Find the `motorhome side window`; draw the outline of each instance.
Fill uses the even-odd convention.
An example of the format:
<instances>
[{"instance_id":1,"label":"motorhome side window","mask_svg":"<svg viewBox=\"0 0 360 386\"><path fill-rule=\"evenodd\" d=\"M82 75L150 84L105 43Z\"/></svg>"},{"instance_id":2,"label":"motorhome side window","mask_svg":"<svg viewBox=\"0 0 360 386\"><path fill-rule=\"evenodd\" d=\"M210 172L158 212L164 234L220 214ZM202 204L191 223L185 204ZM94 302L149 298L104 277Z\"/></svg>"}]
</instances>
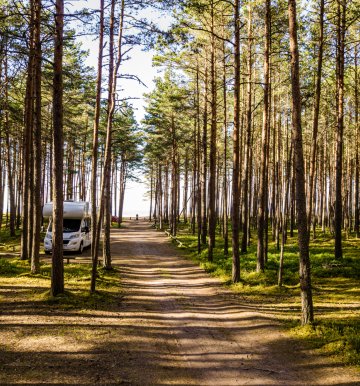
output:
<instances>
[{"instance_id":1,"label":"motorhome side window","mask_svg":"<svg viewBox=\"0 0 360 386\"><path fill-rule=\"evenodd\" d=\"M90 228L89 220L88 219L84 219L82 223L82 230L86 230L85 229L89 230Z\"/></svg>"}]
</instances>

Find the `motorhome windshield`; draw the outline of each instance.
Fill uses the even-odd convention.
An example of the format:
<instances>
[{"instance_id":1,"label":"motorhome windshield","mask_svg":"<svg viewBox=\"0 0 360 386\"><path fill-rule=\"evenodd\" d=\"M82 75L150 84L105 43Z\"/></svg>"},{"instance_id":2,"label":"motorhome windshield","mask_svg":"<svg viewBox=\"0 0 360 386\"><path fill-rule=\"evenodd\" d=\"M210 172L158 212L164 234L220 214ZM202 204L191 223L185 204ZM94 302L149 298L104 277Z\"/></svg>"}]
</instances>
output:
<instances>
[{"instance_id":1,"label":"motorhome windshield","mask_svg":"<svg viewBox=\"0 0 360 386\"><path fill-rule=\"evenodd\" d=\"M78 232L80 228L81 220L79 219L63 219L63 232L65 233ZM51 221L48 231L51 232L52 232L52 223Z\"/></svg>"}]
</instances>

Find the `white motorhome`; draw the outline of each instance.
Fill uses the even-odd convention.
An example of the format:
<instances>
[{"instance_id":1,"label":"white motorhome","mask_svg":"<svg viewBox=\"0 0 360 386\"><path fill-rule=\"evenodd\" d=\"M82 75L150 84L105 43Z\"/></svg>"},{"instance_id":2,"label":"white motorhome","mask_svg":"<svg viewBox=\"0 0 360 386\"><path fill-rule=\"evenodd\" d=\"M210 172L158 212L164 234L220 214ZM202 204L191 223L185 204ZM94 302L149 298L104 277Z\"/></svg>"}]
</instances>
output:
<instances>
[{"instance_id":1,"label":"white motorhome","mask_svg":"<svg viewBox=\"0 0 360 386\"><path fill-rule=\"evenodd\" d=\"M91 245L91 221L90 206L88 202L80 201L73 201L69 200L64 202L63 217L63 251L70 251L82 253L83 249ZM43 218L49 218L49 223L44 241L44 248L46 255L52 252L52 223L53 203L49 202L44 205L43 212Z\"/></svg>"}]
</instances>

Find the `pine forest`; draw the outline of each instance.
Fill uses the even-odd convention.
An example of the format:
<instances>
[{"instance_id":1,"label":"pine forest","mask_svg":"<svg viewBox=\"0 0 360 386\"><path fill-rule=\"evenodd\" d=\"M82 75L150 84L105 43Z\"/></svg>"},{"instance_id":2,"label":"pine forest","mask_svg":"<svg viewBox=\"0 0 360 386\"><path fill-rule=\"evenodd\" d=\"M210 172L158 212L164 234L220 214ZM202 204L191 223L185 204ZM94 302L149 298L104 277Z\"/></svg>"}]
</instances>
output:
<instances>
[{"instance_id":1,"label":"pine forest","mask_svg":"<svg viewBox=\"0 0 360 386\"><path fill-rule=\"evenodd\" d=\"M0 0L0 331L1 383L98 384L200 384L313 385L358 384L360 359L360 189L360 0L98 0L69 2L62 0ZM52 374L49 352L56 354L60 367ZM146 71L156 74L151 84L145 80ZM77 363L68 361L70 351L77 352ZM145 194L136 204L137 189ZM95 318L99 318L99 330L92 328ZM83 349L95 359L84 359ZM141 212L142 203L147 203L146 215ZM147 65L142 58L150 58L153 67ZM177 360L168 353L180 353ZM34 340L32 349L26 339Z\"/></svg>"}]
</instances>

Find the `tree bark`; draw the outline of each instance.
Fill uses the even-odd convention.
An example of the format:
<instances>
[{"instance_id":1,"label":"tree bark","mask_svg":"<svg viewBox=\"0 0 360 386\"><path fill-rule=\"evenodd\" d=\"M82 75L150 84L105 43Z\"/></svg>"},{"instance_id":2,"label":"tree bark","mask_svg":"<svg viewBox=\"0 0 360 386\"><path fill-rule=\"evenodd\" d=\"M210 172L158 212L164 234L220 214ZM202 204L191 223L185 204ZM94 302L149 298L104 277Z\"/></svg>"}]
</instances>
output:
<instances>
[{"instance_id":1,"label":"tree bark","mask_svg":"<svg viewBox=\"0 0 360 386\"><path fill-rule=\"evenodd\" d=\"M241 247L241 251L245 253L247 252L248 234L248 223L249 201L248 193L249 189L249 179L250 153L251 139L252 117L252 48L252 27L251 6L249 2L248 11L248 72L247 95L246 127L245 152L245 166L243 184L243 231Z\"/></svg>"},{"instance_id":2,"label":"tree bark","mask_svg":"<svg viewBox=\"0 0 360 386\"><path fill-rule=\"evenodd\" d=\"M201 223L202 227L201 232L201 240L202 244L206 244L207 234L207 172L207 128L208 112L207 108L208 102L208 76L207 61L207 57L205 57L205 68L204 91L204 103L203 120L202 143L202 179L201 183L202 211L202 219Z\"/></svg>"},{"instance_id":3,"label":"tree bark","mask_svg":"<svg viewBox=\"0 0 360 386\"><path fill-rule=\"evenodd\" d=\"M315 180L314 178L316 166L316 156L317 142L318 128L320 108L321 92L322 68L323 58L324 36L324 0L320 0L320 2L319 29L320 27L319 36L318 61L317 65L316 82L315 92L314 109L312 146L311 161L310 169L309 188L309 201L308 222L308 226L310 231L311 222L315 220L315 215L313 212L313 193L315 189Z\"/></svg>"},{"instance_id":4,"label":"tree bark","mask_svg":"<svg viewBox=\"0 0 360 386\"><path fill-rule=\"evenodd\" d=\"M226 58L225 41L223 41L222 51L223 57L223 101L224 105L223 110L224 117L223 124L223 135L224 137L223 142L224 150L223 160L224 164L223 179L223 226L224 248L224 255L227 256L228 252L229 237L228 232L228 181L227 176L228 172L227 163L228 141L228 129L227 114L228 116L227 107L227 92L226 69Z\"/></svg>"},{"instance_id":5,"label":"tree bark","mask_svg":"<svg viewBox=\"0 0 360 386\"><path fill-rule=\"evenodd\" d=\"M265 263L264 231L265 225L266 200L267 195L266 192L267 187L266 186L267 174L266 165L268 141L268 135L267 135L269 123L269 90L270 68L269 61L270 63L270 52L269 48L270 44L270 0L266 0L265 7L266 5L265 16L265 34L264 69L264 97L263 120L261 147L261 169L260 173L259 196L257 222L258 243L257 246L257 271L264 271Z\"/></svg>"},{"instance_id":6,"label":"tree bark","mask_svg":"<svg viewBox=\"0 0 360 386\"><path fill-rule=\"evenodd\" d=\"M33 233L31 261L31 273L38 273L40 269L40 238L42 215L42 207L41 192L42 182L41 178L42 168L42 136L41 119L42 121L41 108L42 99L41 96L41 80L42 76L41 69L42 64L41 29L41 13L42 5L41 0L35 0L34 4L35 8L34 29L35 50L34 65L34 94L35 98L34 119L34 142L35 146L34 163L34 190L33 194L34 212Z\"/></svg>"},{"instance_id":7,"label":"tree bark","mask_svg":"<svg viewBox=\"0 0 360 386\"><path fill-rule=\"evenodd\" d=\"M178 194L177 171L177 146L175 134L176 133L175 126L175 121L173 115L171 118L171 139L172 143L171 156L171 211L170 228L172 236L176 236L177 232L177 210Z\"/></svg>"},{"instance_id":8,"label":"tree bark","mask_svg":"<svg viewBox=\"0 0 360 386\"><path fill-rule=\"evenodd\" d=\"M150 223L152 220L152 214L153 196L153 164L151 164L150 171L150 203L149 218Z\"/></svg>"},{"instance_id":9,"label":"tree bark","mask_svg":"<svg viewBox=\"0 0 360 386\"><path fill-rule=\"evenodd\" d=\"M312 295L310 266L309 249L309 237L307 223L306 201L305 188L303 148L301 121L301 101L299 71L299 56L297 38L297 29L296 0L289 0L288 4L289 22L290 49L291 57L291 75L292 97L292 139L294 155L294 166L296 183L296 202L297 210L298 232L299 255L300 265L299 269L302 309L302 325L308 324L314 322Z\"/></svg>"},{"instance_id":10,"label":"tree bark","mask_svg":"<svg viewBox=\"0 0 360 386\"><path fill-rule=\"evenodd\" d=\"M158 216L159 226L159 230L163 230L163 207L162 203L163 199L163 195L162 176L162 166L160 162L158 165L158 187L159 185L158 192Z\"/></svg>"},{"instance_id":11,"label":"tree bark","mask_svg":"<svg viewBox=\"0 0 360 386\"><path fill-rule=\"evenodd\" d=\"M121 161L120 172L120 183L119 202L119 207L118 222L118 226L119 228L123 220L123 210L125 193L126 183L126 162L124 159Z\"/></svg>"},{"instance_id":12,"label":"tree bark","mask_svg":"<svg viewBox=\"0 0 360 386\"><path fill-rule=\"evenodd\" d=\"M97 186L98 154L98 137L100 117L101 96L102 71L104 36L104 0L100 0L100 14L99 37L99 42L98 65L97 71L96 94L96 98L94 122L93 132L92 155L91 187L91 216L92 236L91 253L92 259L91 292L95 292L98 260L98 245L96 241L98 239L97 234L97 194L96 190Z\"/></svg>"},{"instance_id":13,"label":"tree bark","mask_svg":"<svg viewBox=\"0 0 360 386\"><path fill-rule=\"evenodd\" d=\"M354 93L355 105L355 120L356 140L355 149L356 153L355 160L355 190L354 194L355 208L354 217L355 215L354 224L354 230L357 238L360 238L359 214L359 166L360 168L359 161L359 107L358 84L358 45L355 45L354 55L355 59L354 61L355 71Z\"/></svg>"},{"instance_id":14,"label":"tree bark","mask_svg":"<svg viewBox=\"0 0 360 386\"><path fill-rule=\"evenodd\" d=\"M29 207L29 192L30 170L30 135L33 123L33 102L34 76L33 72L34 52L34 47L33 43L34 39L34 0L30 0L29 8L30 6L29 39L30 44L29 51L29 56L27 68L27 77L25 101L24 124L23 166L23 176L22 199L23 203L22 210L22 218L21 251L21 259L26 260L30 257L28 249L29 245L28 233L29 227L28 209Z\"/></svg>"},{"instance_id":15,"label":"tree bark","mask_svg":"<svg viewBox=\"0 0 360 386\"><path fill-rule=\"evenodd\" d=\"M232 247L233 251L232 260L232 280L235 284L240 281L240 267L239 244L240 213L240 200L239 183L240 177L239 173L240 169L240 91L240 13L240 0L235 0L234 25L235 29L234 33L235 37L234 42L234 69L235 73L234 86L234 118L233 141L233 165L232 188Z\"/></svg>"},{"instance_id":16,"label":"tree bark","mask_svg":"<svg viewBox=\"0 0 360 386\"><path fill-rule=\"evenodd\" d=\"M197 200L196 205L197 203L197 251L199 255L201 251L201 241L202 219L202 197L201 174L201 130L200 101L200 95L199 72L199 65L197 62L196 75L196 146L197 168L196 179L197 185L196 192Z\"/></svg>"},{"instance_id":17,"label":"tree bark","mask_svg":"<svg viewBox=\"0 0 360 386\"><path fill-rule=\"evenodd\" d=\"M336 142L336 163L335 168L336 172L335 181L335 225L335 259L340 260L342 259L342 224L343 220L342 213L342 188L343 166L343 141L344 119L344 65L345 43L345 30L346 12L345 1L337 0L338 7L337 22L337 57L336 61L337 65L336 73L337 103L337 119Z\"/></svg>"},{"instance_id":18,"label":"tree bark","mask_svg":"<svg viewBox=\"0 0 360 386\"><path fill-rule=\"evenodd\" d=\"M216 147L217 125L217 94L215 52L214 19L214 2L212 0L211 7L211 64L210 74L211 80L211 119L210 142L210 149L209 192L208 214L209 218L209 232L208 255L208 260L213 261L213 252L215 245L216 221L216 206L215 202L216 198L216 154L217 152Z\"/></svg>"},{"instance_id":19,"label":"tree bark","mask_svg":"<svg viewBox=\"0 0 360 386\"><path fill-rule=\"evenodd\" d=\"M184 180L183 199L183 216L184 222L186 225L188 218L187 206L188 200L188 193L189 177L188 179L189 173L189 161L188 150L187 148L185 153L184 170Z\"/></svg>"},{"instance_id":20,"label":"tree bark","mask_svg":"<svg viewBox=\"0 0 360 386\"><path fill-rule=\"evenodd\" d=\"M116 100L116 91L118 70L122 59L122 43L124 18L125 2L122 0L121 4L119 30L117 45L117 55L115 67L113 61L113 48L110 44L110 56L109 75L111 79L109 83L109 98L107 123L104 167L104 171L101 192L101 198L100 202L103 203L104 223L103 256L103 264L105 269L112 269L111 258L110 238L111 218L111 203L111 190L110 186L111 176L111 167L112 155L111 151L112 147L112 130L113 118L115 110ZM100 227L102 216L101 209L97 232L100 232ZM111 37L110 40L114 40Z\"/></svg>"},{"instance_id":21,"label":"tree bark","mask_svg":"<svg viewBox=\"0 0 360 386\"><path fill-rule=\"evenodd\" d=\"M14 182L15 170L12 166L12 157L14 157L14 148L12 152L12 149L10 139L9 107L8 88L9 88L8 71L7 48L6 46L5 50L4 71L4 80L5 96L4 100L5 120L6 153L8 185L8 197L10 210L9 225L10 236L15 237L15 228L16 212L15 203Z\"/></svg>"},{"instance_id":22,"label":"tree bark","mask_svg":"<svg viewBox=\"0 0 360 386\"><path fill-rule=\"evenodd\" d=\"M63 53L63 26L64 4L63 0L56 0L55 29L54 63L53 94L53 177L52 181L53 187L52 244L52 260L51 283L51 295L54 296L64 292L64 278L63 255L63 79L62 75Z\"/></svg>"}]
</instances>

